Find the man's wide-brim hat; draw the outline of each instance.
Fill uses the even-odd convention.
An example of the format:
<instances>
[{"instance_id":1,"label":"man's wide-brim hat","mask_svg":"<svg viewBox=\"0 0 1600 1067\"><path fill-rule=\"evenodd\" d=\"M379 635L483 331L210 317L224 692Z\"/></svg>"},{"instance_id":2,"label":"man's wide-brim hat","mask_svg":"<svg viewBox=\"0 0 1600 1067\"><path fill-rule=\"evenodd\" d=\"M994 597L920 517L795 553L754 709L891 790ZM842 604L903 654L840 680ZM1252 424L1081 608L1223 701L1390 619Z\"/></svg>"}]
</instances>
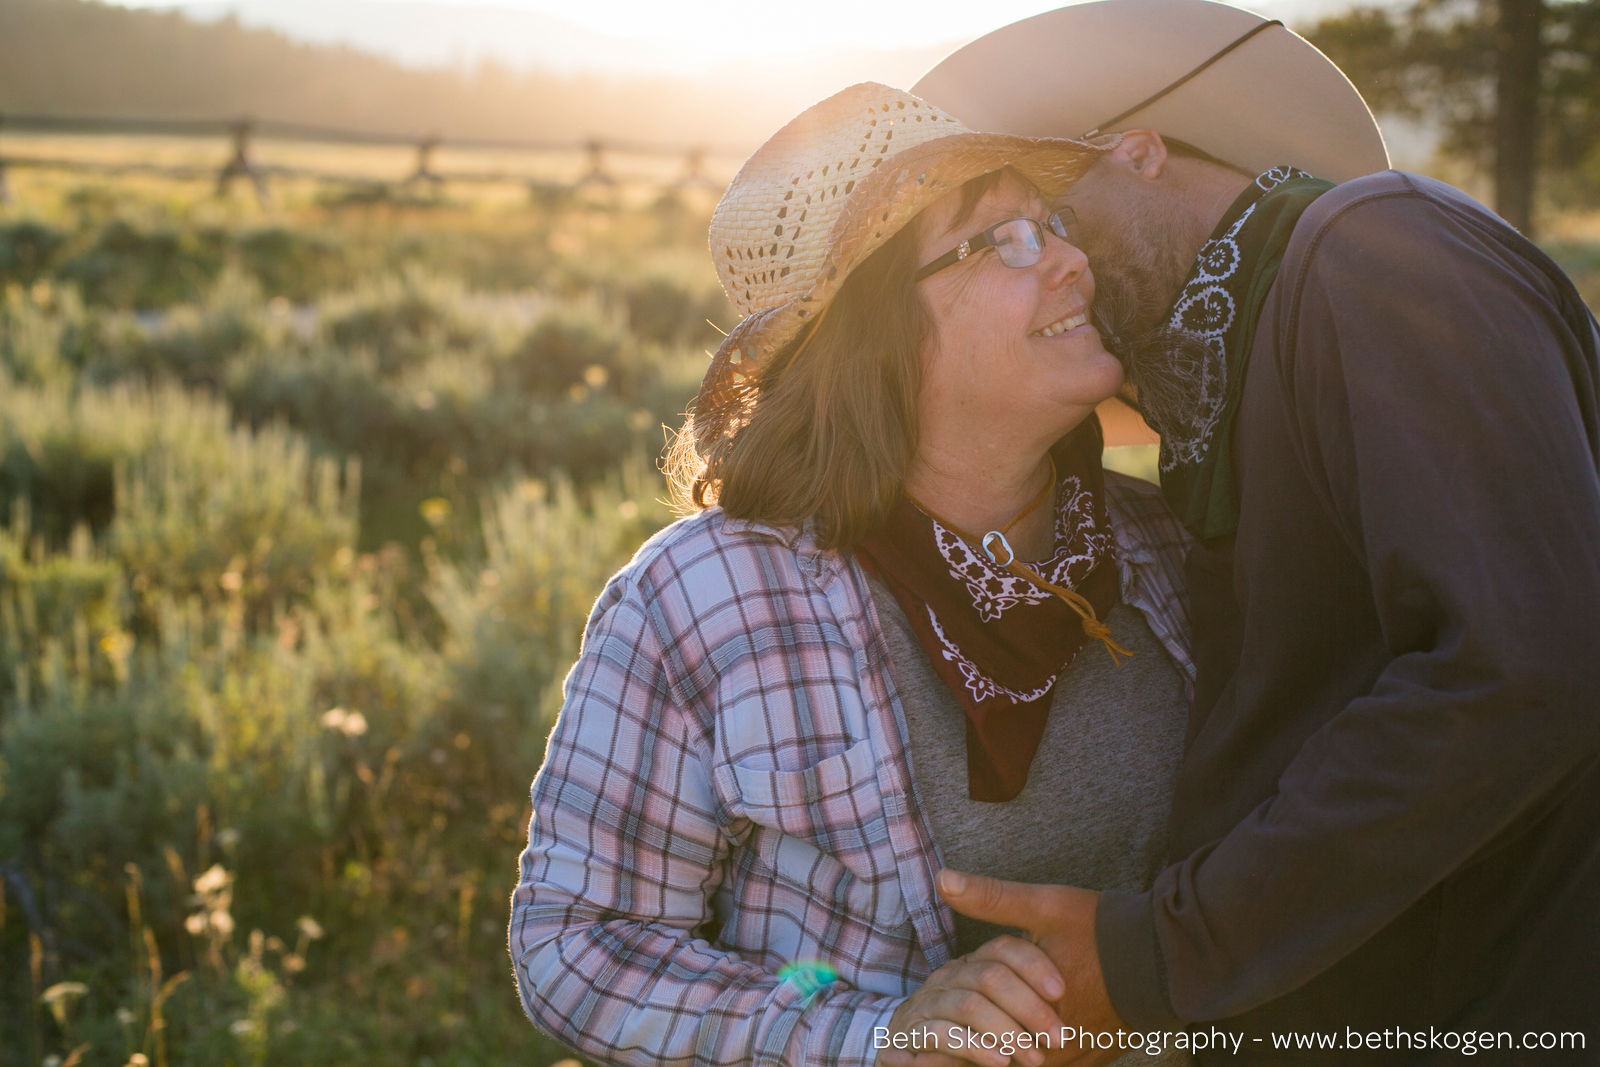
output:
<instances>
[{"instance_id":1,"label":"man's wide-brim hat","mask_svg":"<svg viewBox=\"0 0 1600 1067\"><path fill-rule=\"evenodd\" d=\"M1277 22L1245 10L1207 0L1100 0L1051 11L996 30L952 53L918 81L911 91L977 127L1031 137L1089 137L1138 128L1155 129L1252 174L1288 164L1337 183L1389 168L1384 141L1368 107L1343 73L1313 45Z\"/></svg>"},{"instance_id":2,"label":"man's wide-brim hat","mask_svg":"<svg viewBox=\"0 0 1600 1067\"><path fill-rule=\"evenodd\" d=\"M744 164L715 208L709 235L710 250L726 294L743 318L714 355L694 408L695 437L702 446L737 428L756 396L761 373L781 351L814 324L853 271L923 209L972 178L1009 167L1038 186L1047 198L1058 195L1119 139L1033 137L975 132L950 114L909 93L880 84L862 82L809 107L760 147Z\"/></svg>"}]
</instances>

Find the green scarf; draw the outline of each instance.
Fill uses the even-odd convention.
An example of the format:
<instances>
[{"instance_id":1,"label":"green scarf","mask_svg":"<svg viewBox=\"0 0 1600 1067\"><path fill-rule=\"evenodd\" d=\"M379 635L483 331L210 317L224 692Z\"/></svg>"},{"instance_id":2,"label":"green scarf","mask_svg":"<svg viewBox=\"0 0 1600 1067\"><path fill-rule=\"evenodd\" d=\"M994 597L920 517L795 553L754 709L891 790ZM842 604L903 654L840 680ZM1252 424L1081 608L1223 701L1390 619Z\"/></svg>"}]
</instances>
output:
<instances>
[{"instance_id":1,"label":"green scarf","mask_svg":"<svg viewBox=\"0 0 1600 1067\"><path fill-rule=\"evenodd\" d=\"M1259 176L1233 203L1200 252L1167 325L1199 336L1211 353L1204 366L1201 399L1193 421L1182 427L1161 427L1160 466L1163 494L1177 516L1196 537L1205 540L1231 533L1238 527L1239 509L1231 452L1234 420L1238 411L1248 359L1264 300L1278 272L1287 244L1303 211L1334 185L1291 167L1277 167Z\"/></svg>"}]
</instances>

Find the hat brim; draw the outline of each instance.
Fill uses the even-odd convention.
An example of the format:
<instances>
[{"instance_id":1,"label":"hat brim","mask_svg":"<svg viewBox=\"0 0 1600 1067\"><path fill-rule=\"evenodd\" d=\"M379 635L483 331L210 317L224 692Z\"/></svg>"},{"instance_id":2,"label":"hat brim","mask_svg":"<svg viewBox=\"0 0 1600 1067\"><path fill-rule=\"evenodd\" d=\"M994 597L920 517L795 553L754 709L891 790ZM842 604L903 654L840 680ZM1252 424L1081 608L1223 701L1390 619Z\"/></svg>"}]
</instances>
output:
<instances>
[{"instance_id":1,"label":"hat brim","mask_svg":"<svg viewBox=\"0 0 1600 1067\"><path fill-rule=\"evenodd\" d=\"M1269 25L1163 98L1109 126L1114 118L1167 87L1267 20L1252 12L1208 0L1100 0L1051 11L996 30L952 53L921 78L910 91L973 127L1031 137L1073 137L1145 127L1186 142L1252 174L1289 164L1330 181L1341 182L1390 167L1382 135L1367 105L1345 75L1311 43L1281 25Z\"/></svg>"},{"instance_id":2,"label":"hat brim","mask_svg":"<svg viewBox=\"0 0 1600 1067\"><path fill-rule=\"evenodd\" d=\"M963 132L923 143L886 159L853 189L827 239L828 255L812 289L787 302L747 316L724 340L713 357L693 408L696 440L704 447L736 429L759 389L761 370L819 316L856 268L926 207L975 178L1009 167L1036 185L1047 199L1056 197L1119 139L1033 138L999 134Z\"/></svg>"}]
</instances>

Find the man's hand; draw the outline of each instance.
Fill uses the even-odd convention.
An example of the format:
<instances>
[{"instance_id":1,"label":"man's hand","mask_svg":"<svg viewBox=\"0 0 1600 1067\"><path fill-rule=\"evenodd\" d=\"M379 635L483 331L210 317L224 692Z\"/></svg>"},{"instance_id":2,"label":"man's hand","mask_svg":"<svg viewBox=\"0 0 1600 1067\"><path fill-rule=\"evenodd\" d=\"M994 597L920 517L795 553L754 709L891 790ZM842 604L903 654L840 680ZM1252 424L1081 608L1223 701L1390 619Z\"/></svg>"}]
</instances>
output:
<instances>
[{"instance_id":1,"label":"man's hand","mask_svg":"<svg viewBox=\"0 0 1600 1067\"><path fill-rule=\"evenodd\" d=\"M1095 937L1095 916L1099 893L1071 887L1017 883L945 870L938 877L938 891L953 909L969 917L1024 930L1055 964L1065 983L1065 994L1053 1005L1064 1026L1099 1033L1128 1029L1111 1004L1104 984ZM1098 1051L1074 1045L1066 1049L1054 1048L1046 1058L1046 1064L1085 1067L1112 1062L1127 1049Z\"/></svg>"}]
</instances>

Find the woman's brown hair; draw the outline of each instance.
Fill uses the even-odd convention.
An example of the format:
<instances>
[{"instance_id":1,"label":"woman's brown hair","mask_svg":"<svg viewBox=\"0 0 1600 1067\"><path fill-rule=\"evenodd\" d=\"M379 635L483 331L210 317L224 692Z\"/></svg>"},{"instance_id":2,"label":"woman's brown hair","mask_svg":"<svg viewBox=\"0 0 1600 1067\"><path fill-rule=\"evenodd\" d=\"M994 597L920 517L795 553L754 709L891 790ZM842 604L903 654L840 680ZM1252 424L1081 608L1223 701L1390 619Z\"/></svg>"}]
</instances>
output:
<instances>
[{"instance_id":1,"label":"woman's brown hair","mask_svg":"<svg viewBox=\"0 0 1600 1067\"><path fill-rule=\"evenodd\" d=\"M900 492L917 445L922 350L932 324L916 289L917 247L914 219L852 272L814 327L775 355L756 380L758 394L744 426L702 450L695 447L692 417L674 441L666 463L676 505L686 513L719 504L730 517L789 527L814 519L819 548L849 550L887 517ZM1006 171L997 171L965 183L956 225L963 224Z\"/></svg>"}]
</instances>

